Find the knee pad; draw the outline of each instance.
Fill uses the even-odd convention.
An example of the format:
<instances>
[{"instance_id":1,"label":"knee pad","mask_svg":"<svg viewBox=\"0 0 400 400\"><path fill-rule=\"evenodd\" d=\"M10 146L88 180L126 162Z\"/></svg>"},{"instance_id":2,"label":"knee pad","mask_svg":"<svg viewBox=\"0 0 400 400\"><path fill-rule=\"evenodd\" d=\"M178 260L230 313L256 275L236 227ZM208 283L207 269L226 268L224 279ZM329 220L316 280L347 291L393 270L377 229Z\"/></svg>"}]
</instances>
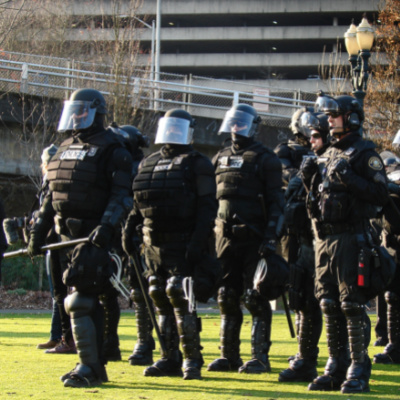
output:
<instances>
[{"instance_id":1,"label":"knee pad","mask_svg":"<svg viewBox=\"0 0 400 400\"><path fill-rule=\"evenodd\" d=\"M74 292L66 297L64 303L66 312L70 315L70 317L74 319L90 315L96 310L97 303L98 301L96 296L89 295L85 295L78 292Z\"/></svg>"},{"instance_id":2,"label":"knee pad","mask_svg":"<svg viewBox=\"0 0 400 400\"><path fill-rule=\"evenodd\" d=\"M165 283L163 279L155 275L154 275L149 278L149 294L153 301L155 305L158 309L163 310L170 305L165 289ZM160 314L163 314L162 310Z\"/></svg>"},{"instance_id":3,"label":"knee pad","mask_svg":"<svg viewBox=\"0 0 400 400\"><path fill-rule=\"evenodd\" d=\"M385 300L388 305L393 306L399 306L400 304L400 298L398 295L391 291L387 291L386 293L385 291Z\"/></svg>"},{"instance_id":4,"label":"knee pad","mask_svg":"<svg viewBox=\"0 0 400 400\"><path fill-rule=\"evenodd\" d=\"M332 299L327 298L323 298L320 302L320 306L323 313L327 315L336 315L341 312L340 311L340 307L339 302L336 301Z\"/></svg>"},{"instance_id":5,"label":"knee pad","mask_svg":"<svg viewBox=\"0 0 400 400\"><path fill-rule=\"evenodd\" d=\"M186 299L182 284L183 280L183 276L174 276L167 280L167 284L166 293L174 307L175 308L181 308L187 306L187 299Z\"/></svg>"},{"instance_id":6,"label":"knee pad","mask_svg":"<svg viewBox=\"0 0 400 400\"><path fill-rule=\"evenodd\" d=\"M240 297L233 288L225 287L221 287L218 292L218 302L220 310L222 315L231 315L240 312Z\"/></svg>"},{"instance_id":7,"label":"knee pad","mask_svg":"<svg viewBox=\"0 0 400 400\"><path fill-rule=\"evenodd\" d=\"M136 304L144 304L145 302L144 294L140 288L134 288L131 290L131 294L130 296L132 301Z\"/></svg>"},{"instance_id":8,"label":"knee pad","mask_svg":"<svg viewBox=\"0 0 400 400\"><path fill-rule=\"evenodd\" d=\"M364 312L364 308L361 304L354 302L342 302L341 304L341 308L343 312L346 317L353 317L362 315Z\"/></svg>"},{"instance_id":9,"label":"knee pad","mask_svg":"<svg viewBox=\"0 0 400 400\"><path fill-rule=\"evenodd\" d=\"M265 317L267 313L270 308L269 302L255 290L249 289L245 295L244 302L245 306L251 314L253 316L263 316Z\"/></svg>"}]
</instances>

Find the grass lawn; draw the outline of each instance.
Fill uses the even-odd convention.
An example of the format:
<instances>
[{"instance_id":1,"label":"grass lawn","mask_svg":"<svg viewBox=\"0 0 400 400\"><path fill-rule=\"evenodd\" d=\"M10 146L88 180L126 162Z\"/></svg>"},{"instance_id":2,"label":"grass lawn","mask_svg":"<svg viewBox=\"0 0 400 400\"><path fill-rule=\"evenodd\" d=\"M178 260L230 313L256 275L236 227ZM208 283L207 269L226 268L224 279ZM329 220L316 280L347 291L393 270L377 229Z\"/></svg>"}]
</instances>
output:
<instances>
[{"instance_id":1,"label":"grass lawn","mask_svg":"<svg viewBox=\"0 0 400 400\"><path fill-rule=\"evenodd\" d=\"M288 366L287 357L297 352L297 345L294 339L290 338L285 316L280 313L274 314L272 336L273 343L270 353L272 372L268 374L254 375L239 374L235 372L223 373L212 373L203 368L203 381L185 381L179 377L151 378L142 376L144 367L134 367L129 365L127 360L132 351L136 338L136 329L134 313L124 312L121 318L119 331L123 361L108 363L107 370L110 382L98 387L83 389L64 388L59 377L73 368L78 359L76 355L50 355L36 349L36 344L48 340L51 314L8 314L0 312L0 399L44 399L111 399L181 400L204 399L208 400L287 399L347 399L351 398L366 399L400 399L400 365L373 365L372 377L370 382L371 392L367 394L351 395L344 395L337 392L307 392L307 383L282 384L278 382L278 373ZM202 335L203 354L206 365L219 356L219 315L202 313L203 330ZM241 335L241 351L244 362L250 358L250 336L251 328L250 317L246 314ZM322 373L327 357L325 334L323 331L320 346L319 372ZM383 348L375 348L370 346L370 355L381 352ZM375 324L375 315L371 315L372 323ZM157 351L154 359L158 358Z\"/></svg>"}]
</instances>

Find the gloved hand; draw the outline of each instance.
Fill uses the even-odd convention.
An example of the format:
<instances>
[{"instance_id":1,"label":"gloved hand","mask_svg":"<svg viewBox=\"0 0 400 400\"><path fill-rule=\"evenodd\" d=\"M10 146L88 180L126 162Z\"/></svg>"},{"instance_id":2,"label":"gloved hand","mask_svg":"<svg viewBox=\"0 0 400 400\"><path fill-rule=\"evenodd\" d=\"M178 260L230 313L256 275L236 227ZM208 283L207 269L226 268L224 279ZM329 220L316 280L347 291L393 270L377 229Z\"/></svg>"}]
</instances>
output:
<instances>
[{"instance_id":1,"label":"gloved hand","mask_svg":"<svg viewBox=\"0 0 400 400\"><path fill-rule=\"evenodd\" d=\"M136 232L136 227L132 220L128 218L122 231L122 247L126 254L130 255L134 254L137 250L139 241Z\"/></svg>"},{"instance_id":2,"label":"gloved hand","mask_svg":"<svg viewBox=\"0 0 400 400\"><path fill-rule=\"evenodd\" d=\"M397 184L392 182L389 182L388 185L389 192L395 194L400 194L400 185Z\"/></svg>"},{"instance_id":3,"label":"gloved hand","mask_svg":"<svg viewBox=\"0 0 400 400\"><path fill-rule=\"evenodd\" d=\"M309 156L305 157L303 157L303 160L300 166L300 173L301 175L305 180L309 180L317 171L318 170L317 157Z\"/></svg>"},{"instance_id":4,"label":"gloved hand","mask_svg":"<svg viewBox=\"0 0 400 400\"><path fill-rule=\"evenodd\" d=\"M303 187L303 183L300 177L298 176L294 176L289 182L285 194L285 200L290 199L295 193L299 193L301 188Z\"/></svg>"},{"instance_id":5,"label":"gloved hand","mask_svg":"<svg viewBox=\"0 0 400 400\"><path fill-rule=\"evenodd\" d=\"M30 238L27 247L27 253L31 258L38 255L42 254L41 248L45 243L44 244L45 240L40 240L40 238L32 232L31 233Z\"/></svg>"},{"instance_id":6,"label":"gloved hand","mask_svg":"<svg viewBox=\"0 0 400 400\"><path fill-rule=\"evenodd\" d=\"M99 225L90 233L89 237L89 241L97 247L107 249L105 248L111 247L112 239L114 231L114 229L111 225L105 224L100 224L102 225Z\"/></svg>"},{"instance_id":7,"label":"gloved hand","mask_svg":"<svg viewBox=\"0 0 400 400\"><path fill-rule=\"evenodd\" d=\"M259 248L259 251L258 251L261 257L265 257L271 254L272 254L276 253L277 245L277 243L275 239L270 238L268 239L264 239Z\"/></svg>"},{"instance_id":8,"label":"gloved hand","mask_svg":"<svg viewBox=\"0 0 400 400\"><path fill-rule=\"evenodd\" d=\"M342 158L338 158L329 168L328 171L328 176L335 174L333 173L337 173L343 176L344 175L348 172L350 168L350 164L347 160Z\"/></svg>"},{"instance_id":9,"label":"gloved hand","mask_svg":"<svg viewBox=\"0 0 400 400\"><path fill-rule=\"evenodd\" d=\"M196 241L190 241L187 247L186 253L185 257L188 263L194 265L198 263L202 257L202 248L201 243L200 243Z\"/></svg>"}]
</instances>

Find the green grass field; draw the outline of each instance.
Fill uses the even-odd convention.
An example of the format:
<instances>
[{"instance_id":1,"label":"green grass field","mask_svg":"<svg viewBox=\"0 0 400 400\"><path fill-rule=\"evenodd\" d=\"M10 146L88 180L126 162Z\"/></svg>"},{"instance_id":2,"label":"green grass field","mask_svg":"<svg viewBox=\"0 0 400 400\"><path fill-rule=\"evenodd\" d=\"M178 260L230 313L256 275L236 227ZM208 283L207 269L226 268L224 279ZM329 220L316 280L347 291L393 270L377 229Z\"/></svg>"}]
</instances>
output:
<instances>
[{"instance_id":1,"label":"green grass field","mask_svg":"<svg viewBox=\"0 0 400 400\"><path fill-rule=\"evenodd\" d=\"M121 399L178 400L204 399L208 400L287 399L347 399L351 398L366 399L400 399L400 365L373 365L372 377L370 382L371 392L367 394L345 395L335 392L308 392L306 383L283 384L278 382L278 373L288 366L287 357L296 353L297 347L295 340L290 337L285 317L282 313L274 314L273 320L272 339L273 343L270 353L272 372L268 374L254 375L239 374L235 372L217 374L209 372L203 367L203 381L185 381L179 377L151 378L142 376L144 367L134 367L129 365L127 360L132 351L136 338L136 330L134 313L124 312L121 318L119 331L123 361L108 364L107 369L110 381L99 387L84 389L64 388L59 377L73 368L78 359L76 355L50 355L36 349L36 344L48 340L51 314L8 314L0 312L0 399L44 399L104 399L117 400ZM207 364L219 356L219 314L202 314L203 329L202 334L203 355ZM250 317L246 314L241 335L241 348L244 361L250 359L250 336L251 328ZM320 344L319 372L323 371L327 355L324 332ZM370 347L370 356L384 349ZM158 350L154 356L158 358Z\"/></svg>"}]
</instances>

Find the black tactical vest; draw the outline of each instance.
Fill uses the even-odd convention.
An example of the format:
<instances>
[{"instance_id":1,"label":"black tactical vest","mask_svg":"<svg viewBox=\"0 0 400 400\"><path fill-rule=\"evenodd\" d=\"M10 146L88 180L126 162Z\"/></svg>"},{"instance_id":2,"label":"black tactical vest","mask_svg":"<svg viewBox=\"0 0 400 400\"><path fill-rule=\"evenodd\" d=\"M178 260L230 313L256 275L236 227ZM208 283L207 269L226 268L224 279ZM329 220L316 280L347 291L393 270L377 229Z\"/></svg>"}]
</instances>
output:
<instances>
[{"instance_id":1,"label":"black tactical vest","mask_svg":"<svg viewBox=\"0 0 400 400\"><path fill-rule=\"evenodd\" d=\"M346 159L349 162L350 166L355 165L361 154L366 150L374 148L374 144L369 141L360 140L353 143L349 148L342 150L331 146L323 155L318 158L318 165L322 178L322 182L317 189L320 193L319 205L321 222L332 223L348 223L357 222L363 219L367 219L375 217L376 213L376 207L365 202L359 201L340 180L335 174L327 176L330 165L336 161L338 157ZM314 187L313 191L317 190Z\"/></svg>"},{"instance_id":2,"label":"black tactical vest","mask_svg":"<svg viewBox=\"0 0 400 400\"><path fill-rule=\"evenodd\" d=\"M134 198L143 217L152 220L159 218L163 220L168 219L191 220L193 225L196 209L196 191L194 179L194 158L200 155L197 151L193 151L171 158L163 158L160 151L151 155L144 160L141 168L133 183Z\"/></svg>"},{"instance_id":3,"label":"black tactical vest","mask_svg":"<svg viewBox=\"0 0 400 400\"><path fill-rule=\"evenodd\" d=\"M217 199L236 199L240 198L248 201L251 208L252 204L258 208L260 208L260 201L257 195L264 194L265 187L259 170L260 160L260 155L265 153L265 148L261 147L246 151L242 154L238 155L232 154L230 147L220 152L217 162L216 171L217 195Z\"/></svg>"},{"instance_id":4,"label":"black tactical vest","mask_svg":"<svg viewBox=\"0 0 400 400\"><path fill-rule=\"evenodd\" d=\"M120 142L114 136L105 130L88 138L89 143L78 142L72 137L63 142L49 164L47 176L52 194L52 204L55 211L61 218L98 219L102 216L110 197L110 183L106 173L106 162L112 150L120 146Z\"/></svg>"}]
</instances>

